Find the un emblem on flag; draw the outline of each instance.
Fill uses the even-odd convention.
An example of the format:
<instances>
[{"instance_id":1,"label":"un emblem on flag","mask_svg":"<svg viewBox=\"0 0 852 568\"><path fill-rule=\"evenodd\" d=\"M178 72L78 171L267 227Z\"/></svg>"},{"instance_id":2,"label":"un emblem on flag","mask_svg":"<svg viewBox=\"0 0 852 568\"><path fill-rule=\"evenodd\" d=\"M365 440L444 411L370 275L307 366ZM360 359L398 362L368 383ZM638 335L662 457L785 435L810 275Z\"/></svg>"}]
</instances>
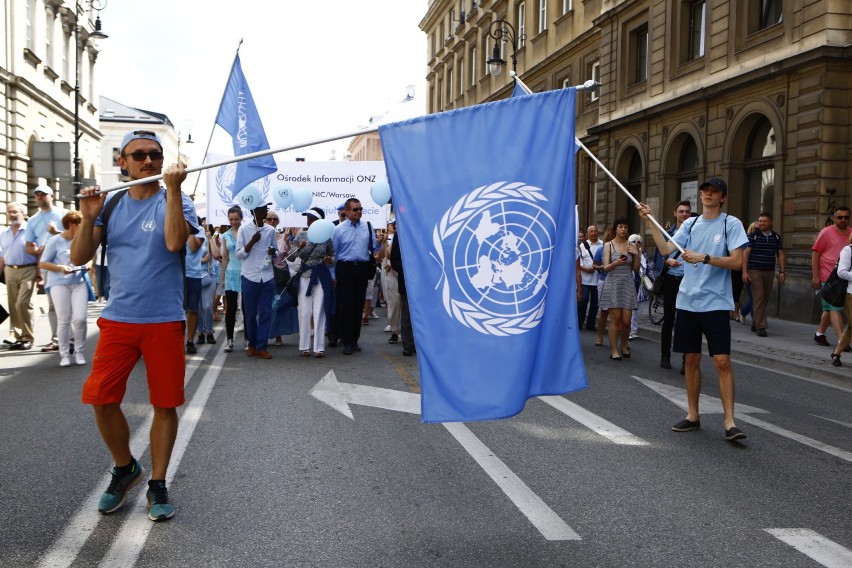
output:
<instances>
[{"instance_id":1,"label":"un emblem on flag","mask_svg":"<svg viewBox=\"0 0 852 568\"><path fill-rule=\"evenodd\" d=\"M234 188L237 171L237 163L230 163L216 169L216 191L219 198L224 205L229 206L238 204L235 198L244 187ZM270 182L268 177L263 177L254 181L261 193L262 202L270 201L267 198Z\"/></svg>"},{"instance_id":2,"label":"un emblem on flag","mask_svg":"<svg viewBox=\"0 0 852 568\"><path fill-rule=\"evenodd\" d=\"M478 188L457 201L444 215L433 231L433 243L444 274L442 296L444 308L451 317L460 323L484 334L502 336L522 334L536 327L540 322L544 308L556 226L554 219L540 204L547 200L541 189L518 182L500 182Z\"/></svg>"}]
</instances>

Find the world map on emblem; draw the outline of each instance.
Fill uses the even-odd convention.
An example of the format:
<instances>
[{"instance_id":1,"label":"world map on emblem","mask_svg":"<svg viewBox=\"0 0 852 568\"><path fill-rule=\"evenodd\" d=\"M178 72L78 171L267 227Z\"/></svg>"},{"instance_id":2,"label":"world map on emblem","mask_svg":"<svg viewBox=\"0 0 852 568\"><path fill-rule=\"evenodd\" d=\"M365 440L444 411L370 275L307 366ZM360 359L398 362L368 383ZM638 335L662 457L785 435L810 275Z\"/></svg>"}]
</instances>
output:
<instances>
[{"instance_id":1,"label":"world map on emblem","mask_svg":"<svg viewBox=\"0 0 852 568\"><path fill-rule=\"evenodd\" d=\"M491 204L472 215L460 233L453 252L455 281L467 301L479 310L499 316L520 316L537 309L545 299L553 246L552 238L555 233L555 223L548 213L534 203L523 200L503 200Z\"/></svg>"}]
</instances>

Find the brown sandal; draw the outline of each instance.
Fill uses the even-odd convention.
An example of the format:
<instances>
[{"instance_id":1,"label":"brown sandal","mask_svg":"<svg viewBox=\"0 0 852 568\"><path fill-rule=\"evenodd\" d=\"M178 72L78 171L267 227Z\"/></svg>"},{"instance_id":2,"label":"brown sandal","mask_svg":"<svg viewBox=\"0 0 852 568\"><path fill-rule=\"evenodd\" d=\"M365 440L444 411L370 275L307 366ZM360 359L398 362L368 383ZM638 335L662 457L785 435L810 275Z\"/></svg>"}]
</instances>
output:
<instances>
[{"instance_id":1,"label":"brown sandal","mask_svg":"<svg viewBox=\"0 0 852 568\"><path fill-rule=\"evenodd\" d=\"M315 353L315 358L324 358L324 352L320 351Z\"/></svg>"},{"instance_id":2,"label":"brown sandal","mask_svg":"<svg viewBox=\"0 0 852 568\"><path fill-rule=\"evenodd\" d=\"M305 350L300 353L301 357L310 357L310 351L306 350Z\"/></svg>"}]
</instances>

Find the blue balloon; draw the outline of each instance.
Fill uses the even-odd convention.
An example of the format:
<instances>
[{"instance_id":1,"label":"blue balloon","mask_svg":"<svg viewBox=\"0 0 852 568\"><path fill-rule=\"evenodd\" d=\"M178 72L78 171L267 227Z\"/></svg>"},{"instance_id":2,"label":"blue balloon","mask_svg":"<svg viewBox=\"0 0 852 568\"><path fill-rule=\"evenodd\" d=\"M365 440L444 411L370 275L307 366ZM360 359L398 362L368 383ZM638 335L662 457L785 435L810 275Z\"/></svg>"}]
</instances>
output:
<instances>
[{"instance_id":1,"label":"blue balloon","mask_svg":"<svg viewBox=\"0 0 852 568\"><path fill-rule=\"evenodd\" d=\"M263 204L260 191L255 184L250 184L240 191L236 197L236 202L240 204L243 208L251 210L255 209Z\"/></svg>"},{"instance_id":2,"label":"blue balloon","mask_svg":"<svg viewBox=\"0 0 852 568\"><path fill-rule=\"evenodd\" d=\"M277 207L283 210L289 208L293 201L293 189L285 185L278 185L272 191L272 195L273 201Z\"/></svg>"},{"instance_id":3,"label":"blue balloon","mask_svg":"<svg viewBox=\"0 0 852 568\"><path fill-rule=\"evenodd\" d=\"M299 212L303 212L311 207L313 196L310 189L302 187L303 188L296 188L293 192L293 196L292 205L295 211Z\"/></svg>"},{"instance_id":4,"label":"blue balloon","mask_svg":"<svg viewBox=\"0 0 852 568\"><path fill-rule=\"evenodd\" d=\"M313 222L308 229L307 234L308 240L313 243L320 244L326 242L332 235L334 228L332 221L321 219Z\"/></svg>"},{"instance_id":5,"label":"blue balloon","mask_svg":"<svg viewBox=\"0 0 852 568\"><path fill-rule=\"evenodd\" d=\"M371 187L371 196L375 203L381 206L387 204L391 197L391 192L389 184L383 181L374 183Z\"/></svg>"}]
</instances>

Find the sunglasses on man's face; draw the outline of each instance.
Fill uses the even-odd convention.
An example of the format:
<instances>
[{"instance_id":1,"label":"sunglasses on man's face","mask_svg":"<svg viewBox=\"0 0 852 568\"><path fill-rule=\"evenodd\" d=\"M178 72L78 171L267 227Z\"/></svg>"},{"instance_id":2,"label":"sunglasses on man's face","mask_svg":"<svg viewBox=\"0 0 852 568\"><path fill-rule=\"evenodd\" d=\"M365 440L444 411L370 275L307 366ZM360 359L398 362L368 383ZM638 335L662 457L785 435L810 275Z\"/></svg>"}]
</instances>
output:
<instances>
[{"instance_id":1,"label":"sunglasses on man's face","mask_svg":"<svg viewBox=\"0 0 852 568\"><path fill-rule=\"evenodd\" d=\"M350 209L352 210L350 211L356 212L360 212L364 209L361 207L355 207Z\"/></svg>"},{"instance_id":2,"label":"sunglasses on man's face","mask_svg":"<svg viewBox=\"0 0 852 568\"><path fill-rule=\"evenodd\" d=\"M136 162L141 162L145 161L146 157L151 159L151 161L160 161L164 159L164 153L161 151L152 151L146 152L139 150L124 155L129 156Z\"/></svg>"}]
</instances>

